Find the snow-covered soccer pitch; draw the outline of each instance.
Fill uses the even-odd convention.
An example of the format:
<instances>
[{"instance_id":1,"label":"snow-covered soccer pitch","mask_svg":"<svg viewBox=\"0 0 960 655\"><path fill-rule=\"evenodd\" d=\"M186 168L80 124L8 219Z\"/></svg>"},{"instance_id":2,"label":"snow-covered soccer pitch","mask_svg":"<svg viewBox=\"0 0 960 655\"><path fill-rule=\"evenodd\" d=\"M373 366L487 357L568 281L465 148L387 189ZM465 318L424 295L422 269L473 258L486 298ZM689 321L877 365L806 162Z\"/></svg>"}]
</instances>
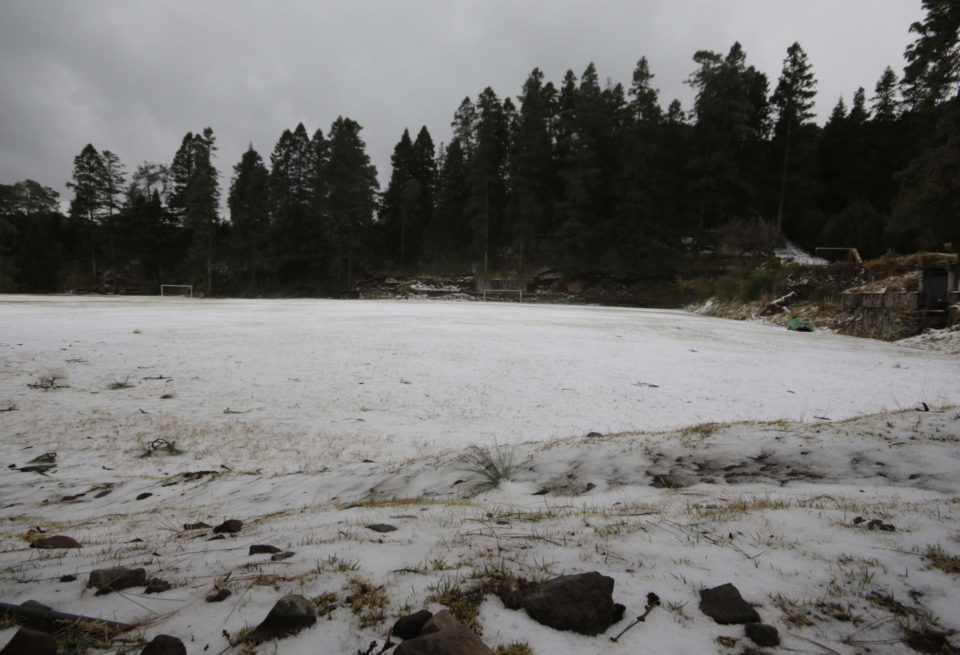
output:
<instances>
[{"instance_id":1,"label":"snow-covered soccer pitch","mask_svg":"<svg viewBox=\"0 0 960 655\"><path fill-rule=\"evenodd\" d=\"M487 594L477 608L477 625L491 648L524 641L537 654L644 652L708 653L746 639L737 626L719 626L697 610L698 590L733 581L793 652L844 652L866 643L874 653L912 653L902 640L911 629L952 630L960 626L954 563L960 476L960 357L872 341L659 311L513 304L0 296L0 444L0 597L12 604L36 599L63 611L140 624L131 638L175 634L197 651L229 651L231 638L259 622L283 593L334 600L327 619L278 645L284 655L362 651L410 609L444 607L436 592L467 587L500 572L537 579L594 570L615 578L614 598L638 616L652 590L664 600L662 608L615 645L608 641L626 622L595 638L551 630ZM144 568L175 586L156 595L129 591L96 597L84 586L91 570L119 564ZM476 492L462 457L465 447L496 442L517 466L500 488ZM366 621L352 610L349 597L358 581L384 590L383 615ZM31 549L30 542L41 534L68 534L84 545L71 551ZM241 518L242 532L215 542L201 526ZM248 554L248 545L268 543L295 553L281 562ZM22 471L34 457L56 451L56 467L45 474ZM205 603L205 595L222 587L234 593L226 603ZM175 442L180 455L161 448L144 458L156 438ZM386 521L398 529L383 535L365 526ZM16 628L0 628L0 646L10 640Z\"/></svg>"},{"instance_id":2,"label":"snow-covered soccer pitch","mask_svg":"<svg viewBox=\"0 0 960 655\"><path fill-rule=\"evenodd\" d=\"M196 300L173 298L2 296L0 302L0 403L18 407L4 417L5 432L61 450L85 438L85 455L141 448L154 437L175 440L196 458L247 459L266 470L289 471L322 467L329 458L397 460L479 444L545 441L595 432L656 431L713 422L783 419L814 422L927 404L931 407L960 404L960 368L956 358L879 342L823 333L804 334L760 324L706 318L677 311L488 303L303 300ZM44 393L27 386L52 373L66 389ZM128 388L109 390L117 382L127 382Z\"/></svg>"}]
</instances>

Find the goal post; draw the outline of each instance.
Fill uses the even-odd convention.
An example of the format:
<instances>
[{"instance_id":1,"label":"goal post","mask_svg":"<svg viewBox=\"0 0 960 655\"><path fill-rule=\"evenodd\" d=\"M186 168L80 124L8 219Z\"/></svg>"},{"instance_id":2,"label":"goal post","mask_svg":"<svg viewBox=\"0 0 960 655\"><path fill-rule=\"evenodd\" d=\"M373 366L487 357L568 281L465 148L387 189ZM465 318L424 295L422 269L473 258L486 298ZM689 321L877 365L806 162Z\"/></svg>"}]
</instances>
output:
<instances>
[{"instance_id":1,"label":"goal post","mask_svg":"<svg viewBox=\"0 0 960 655\"><path fill-rule=\"evenodd\" d=\"M169 296L188 297L193 298L193 285L187 285L162 284L160 288L160 295L163 297Z\"/></svg>"}]
</instances>

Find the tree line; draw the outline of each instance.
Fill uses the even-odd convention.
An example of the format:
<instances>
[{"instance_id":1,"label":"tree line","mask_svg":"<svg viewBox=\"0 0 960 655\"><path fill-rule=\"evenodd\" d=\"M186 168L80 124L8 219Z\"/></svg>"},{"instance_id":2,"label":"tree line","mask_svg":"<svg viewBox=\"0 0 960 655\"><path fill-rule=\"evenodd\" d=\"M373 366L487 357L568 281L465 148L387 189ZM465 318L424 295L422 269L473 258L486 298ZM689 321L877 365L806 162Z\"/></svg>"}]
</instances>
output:
<instances>
[{"instance_id":1,"label":"tree line","mask_svg":"<svg viewBox=\"0 0 960 655\"><path fill-rule=\"evenodd\" d=\"M309 133L302 123L282 133L267 161L251 145L234 166L227 190L221 188L213 129L187 133L169 165L143 162L129 176L116 154L87 145L74 160L69 211L62 215L56 191L31 180L0 186L0 290L47 291L82 289L153 291L162 283L193 283L209 293L347 293L362 276L426 269L523 272L544 264L575 273L639 277L667 272L680 252L708 253L732 244L741 250L766 250L782 235L810 249L820 245L857 247L865 257L960 245L960 8L949 0L924 0L925 19L909 27L916 37L906 51L902 78L887 66L869 94L863 87L837 102L823 126L815 123L816 75L801 45L790 45L775 83L750 63L739 42L725 52L697 51L687 83L696 94L689 112L676 100L662 106L647 59L637 61L629 86L601 80L593 63L578 76L569 70L557 86L534 68L515 97L500 98L491 87L461 102L453 115L451 140L437 147L425 126L414 137L405 129L392 153L389 182L381 193L357 122L340 116L328 130ZM229 216L220 216L221 193L225 193Z\"/></svg>"}]
</instances>

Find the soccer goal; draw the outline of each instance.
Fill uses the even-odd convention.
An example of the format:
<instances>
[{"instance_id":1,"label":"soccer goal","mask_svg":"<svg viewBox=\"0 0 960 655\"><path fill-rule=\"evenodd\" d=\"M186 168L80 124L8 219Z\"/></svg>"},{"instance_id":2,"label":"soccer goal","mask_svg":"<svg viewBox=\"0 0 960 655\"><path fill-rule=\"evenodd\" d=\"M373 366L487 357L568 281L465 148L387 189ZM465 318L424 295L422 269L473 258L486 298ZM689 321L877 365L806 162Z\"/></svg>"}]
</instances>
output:
<instances>
[{"instance_id":1,"label":"soccer goal","mask_svg":"<svg viewBox=\"0 0 960 655\"><path fill-rule=\"evenodd\" d=\"M161 296L193 297L193 285L178 285L164 284L160 286Z\"/></svg>"}]
</instances>

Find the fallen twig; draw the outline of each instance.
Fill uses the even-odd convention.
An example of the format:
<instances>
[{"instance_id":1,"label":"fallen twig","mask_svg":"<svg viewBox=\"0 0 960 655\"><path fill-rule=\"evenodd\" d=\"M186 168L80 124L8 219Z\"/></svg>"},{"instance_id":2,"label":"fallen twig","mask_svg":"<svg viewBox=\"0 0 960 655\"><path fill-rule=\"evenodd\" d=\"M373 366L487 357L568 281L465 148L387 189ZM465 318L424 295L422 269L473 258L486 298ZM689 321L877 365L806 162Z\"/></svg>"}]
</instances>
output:
<instances>
[{"instance_id":1,"label":"fallen twig","mask_svg":"<svg viewBox=\"0 0 960 655\"><path fill-rule=\"evenodd\" d=\"M613 642L617 642L619 638L625 634L629 630L641 622L644 622L646 617L647 617L654 607L659 606L661 602L658 596L655 593L651 592L647 594L647 602L644 613L638 617L614 637L609 638Z\"/></svg>"},{"instance_id":2,"label":"fallen twig","mask_svg":"<svg viewBox=\"0 0 960 655\"><path fill-rule=\"evenodd\" d=\"M225 414L244 414L249 413L253 410L251 409L243 411L236 410L232 410L228 407L222 412Z\"/></svg>"}]
</instances>

